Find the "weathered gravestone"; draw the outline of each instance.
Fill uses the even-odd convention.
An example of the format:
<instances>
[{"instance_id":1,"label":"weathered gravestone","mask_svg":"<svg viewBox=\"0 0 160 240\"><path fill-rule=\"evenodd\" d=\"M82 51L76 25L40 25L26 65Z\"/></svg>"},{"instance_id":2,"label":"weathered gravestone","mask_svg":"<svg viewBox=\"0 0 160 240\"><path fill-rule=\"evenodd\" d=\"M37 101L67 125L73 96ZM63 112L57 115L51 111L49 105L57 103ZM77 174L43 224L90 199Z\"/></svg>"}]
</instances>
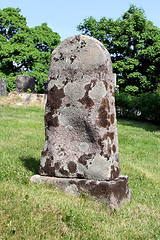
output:
<instances>
[{"instance_id":1,"label":"weathered gravestone","mask_svg":"<svg viewBox=\"0 0 160 240\"><path fill-rule=\"evenodd\" d=\"M32 77L24 75L19 75L18 77L17 75L16 84L16 91L19 92L27 92L28 90L32 92L35 92L35 79Z\"/></svg>"},{"instance_id":2,"label":"weathered gravestone","mask_svg":"<svg viewBox=\"0 0 160 240\"><path fill-rule=\"evenodd\" d=\"M114 93L112 64L109 53L103 45L96 39L82 35L78 35L66 39L52 52L48 80L48 95L45 113L45 141L40 164L40 172L41 176L35 175L30 180L34 182L45 182L60 186L70 192L89 192L91 195L106 199L113 208L118 208L121 202L131 198L131 192L127 184L128 176L120 176L119 156Z\"/></svg>"},{"instance_id":3,"label":"weathered gravestone","mask_svg":"<svg viewBox=\"0 0 160 240\"><path fill-rule=\"evenodd\" d=\"M7 93L6 80L2 78L0 80L0 96L2 96L6 94Z\"/></svg>"}]
</instances>

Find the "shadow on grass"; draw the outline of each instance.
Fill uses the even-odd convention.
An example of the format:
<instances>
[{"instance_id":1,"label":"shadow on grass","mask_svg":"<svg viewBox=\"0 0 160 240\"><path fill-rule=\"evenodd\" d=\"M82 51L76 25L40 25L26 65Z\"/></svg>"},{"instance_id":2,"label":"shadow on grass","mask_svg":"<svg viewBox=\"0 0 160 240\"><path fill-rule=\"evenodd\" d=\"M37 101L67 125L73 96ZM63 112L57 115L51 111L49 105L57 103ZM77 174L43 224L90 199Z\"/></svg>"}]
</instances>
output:
<instances>
[{"instance_id":1,"label":"shadow on grass","mask_svg":"<svg viewBox=\"0 0 160 240\"><path fill-rule=\"evenodd\" d=\"M40 165L39 160L35 159L37 158L29 157L24 157L20 159L23 164L25 167L26 168L31 171L34 173L32 174L38 174L39 172Z\"/></svg>"},{"instance_id":2,"label":"shadow on grass","mask_svg":"<svg viewBox=\"0 0 160 240\"><path fill-rule=\"evenodd\" d=\"M132 120L123 118L117 118L119 126L120 125L129 126L137 128L142 128L147 131L153 132L158 131L160 131L160 126L152 123L150 122L144 122L136 120Z\"/></svg>"}]
</instances>

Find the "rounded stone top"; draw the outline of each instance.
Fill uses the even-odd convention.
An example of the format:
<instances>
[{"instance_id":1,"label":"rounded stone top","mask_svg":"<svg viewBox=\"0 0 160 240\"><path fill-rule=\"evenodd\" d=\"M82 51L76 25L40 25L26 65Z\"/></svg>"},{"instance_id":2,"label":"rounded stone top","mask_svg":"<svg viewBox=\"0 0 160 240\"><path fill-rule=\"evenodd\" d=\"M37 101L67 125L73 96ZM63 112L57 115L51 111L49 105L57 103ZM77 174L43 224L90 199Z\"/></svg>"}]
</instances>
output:
<instances>
[{"instance_id":1,"label":"rounded stone top","mask_svg":"<svg viewBox=\"0 0 160 240\"><path fill-rule=\"evenodd\" d=\"M68 38L62 41L60 45L52 52L51 61L51 63L54 62L54 64L60 64L61 60L65 60L66 64L66 66L65 64L66 69L70 68L72 64L72 68L76 69L80 68L82 70L86 71L92 69L98 69L102 67L107 64L107 61L111 62L109 53L102 43L96 39L92 37L84 35L75 35L73 36Z\"/></svg>"}]
</instances>

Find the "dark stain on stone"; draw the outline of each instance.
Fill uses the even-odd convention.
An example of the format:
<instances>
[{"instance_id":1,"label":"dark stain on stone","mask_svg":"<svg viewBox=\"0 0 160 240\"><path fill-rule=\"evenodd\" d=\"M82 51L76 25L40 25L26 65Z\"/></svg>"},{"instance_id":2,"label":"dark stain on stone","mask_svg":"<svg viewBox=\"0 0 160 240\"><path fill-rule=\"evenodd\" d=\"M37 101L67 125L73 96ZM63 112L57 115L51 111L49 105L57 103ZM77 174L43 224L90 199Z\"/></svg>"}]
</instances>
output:
<instances>
[{"instance_id":1,"label":"dark stain on stone","mask_svg":"<svg viewBox=\"0 0 160 240\"><path fill-rule=\"evenodd\" d=\"M48 147L45 151L43 149L41 155L44 157L48 151Z\"/></svg>"},{"instance_id":2,"label":"dark stain on stone","mask_svg":"<svg viewBox=\"0 0 160 240\"><path fill-rule=\"evenodd\" d=\"M112 142L114 138L114 132L108 132L107 135L111 140Z\"/></svg>"},{"instance_id":3,"label":"dark stain on stone","mask_svg":"<svg viewBox=\"0 0 160 240\"><path fill-rule=\"evenodd\" d=\"M85 47L86 45L86 43L83 39L81 42L81 48Z\"/></svg>"},{"instance_id":4,"label":"dark stain on stone","mask_svg":"<svg viewBox=\"0 0 160 240\"><path fill-rule=\"evenodd\" d=\"M102 101L102 106L98 109L99 115L99 119L98 123L100 127L102 127L107 128L105 127L110 126L110 124L108 116L108 112L110 111L108 99L105 100L104 98ZM105 110L107 109L108 111Z\"/></svg>"},{"instance_id":5,"label":"dark stain on stone","mask_svg":"<svg viewBox=\"0 0 160 240\"><path fill-rule=\"evenodd\" d=\"M99 119L98 123L100 127L102 127L106 128L108 126L109 128L110 124L108 113L110 112L109 100L107 98L103 98L102 100L102 104L100 108L98 109L99 115Z\"/></svg>"},{"instance_id":6,"label":"dark stain on stone","mask_svg":"<svg viewBox=\"0 0 160 240\"><path fill-rule=\"evenodd\" d=\"M85 193L83 192L89 193L93 196L98 198L99 199L106 199L110 204L110 201L113 202L113 200L111 200L111 195L115 197L116 200L118 205L119 205L122 200L128 197L129 192L129 188L127 182L129 180L125 179L115 179L113 184L109 181L102 181L98 183L95 181L89 181L84 179L76 181L74 180L70 180L69 183L70 185L74 184L77 186L78 190L81 193ZM85 182L87 181L87 183Z\"/></svg>"},{"instance_id":7,"label":"dark stain on stone","mask_svg":"<svg viewBox=\"0 0 160 240\"><path fill-rule=\"evenodd\" d=\"M106 75L108 72L108 71L107 67L105 67L104 72Z\"/></svg>"},{"instance_id":8,"label":"dark stain on stone","mask_svg":"<svg viewBox=\"0 0 160 240\"><path fill-rule=\"evenodd\" d=\"M73 63L76 58L76 56L75 55L71 55L70 59L71 61L71 65Z\"/></svg>"},{"instance_id":9,"label":"dark stain on stone","mask_svg":"<svg viewBox=\"0 0 160 240\"><path fill-rule=\"evenodd\" d=\"M62 53L60 53L60 60L64 60L64 57Z\"/></svg>"},{"instance_id":10,"label":"dark stain on stone","mask_svg":"<svg viewBox=\"0 0 160 240\"><path fill-rule=\"evenodd\" d=\"M53 59L55 62L59 61L59 58L54 57Z\"/></svg>"},{"instance_id":11,"label":"dark stain on stone","mask_svg":"<svg viewBox=\"0 0 160 240\"><path fill-rule=\"evenodd\" d=\"M75 162L71 161L68 163L68 168L70 173L75 173L77 168L77 166Z\"/></svg>"},{"instance_id":12,"label":"dark stain on stone","mask_svg":"<svg viewBox=\"0 0 160 240\"><path fill-rule=\"evenodd\" d=\"M100 146L101 150L100 155L103 155L103 150L104 146L103 141L100 137L98 140L98 145Z\"/></svg>"},{"instance_id":13,"label":"dark stain on stone","mask_svg":"<svg viewBox=\"0 0 160 240\"><path fill-rule=\"evenodd\" d=\"M68 81L67 80L62 82L64 83L62 84L67 85Z\"/></svg>"},{"instance_id":14,"label":"dark stain on stone","mask_svg":"<svg viewBox=\"0 0 160 240\"><path fill-rule=\"evenodd\" d=\"M109 137L113 143L114 137L114 132L107 132L107 134L104 134L103 139L104 140L108 138Z\"/></svg>"},{"instance_id":15,"label":"dark stain on stone","mask_svg":"<svg viewBox=\"0 0 160 240\"><path fill-rule=\"evenodd\" d=\"M114 179L119 177L120 172L119 168L116 167L116 170L113 164L111 167L111 179L109 180L114 180Z\"/></svg>"},{"instance_id":16,"label":"dark stain on stone","mask_svg":"<svg viewBox=\"0 0 160 240\"><path fill-rule=\"evenodd\" d=\"M107 132L107 134L104 134L103 138L99 138L98 141L98 145L100 146L101 150L100 155L101 155L105 154L103 152L104 145L103 141L109 137L113 143L114 137L114 132ZM111 153L111 145L108 149L109 156ZM108 159L108 155L107 153L105 157Z\"/></svg>"},{"instance_id":17,"label":"dark stain on stone","mask_svg":"<svg viewBox=\"0 0 160 240\"><path fill-rule=\"evenodd\" d=\"M110 157L111 153L111 146L112 145L108 144L108 154Z\"/></svg>"},{"instance_id":18,"label":"dark stain on stone","mask_svg":"<svg viewBox=\"0 0 160 240\"><path fill-rule=\"evenodd\" d=\"M59 109L62 103L62 100L65 96L63 89L58 89L57 86L54 85L52 89L48 92L48 96L47 101L50 106L52 106L53 110Z\"/></svg>"},{"instance_id":19,"label":"dark stain on stone","mask_svg":"<svg viewBox=\"0 0 160 240\"><path fill-rule=\"evenodd\" d=\"M106 109L105 111L105 106L101 106L98 110L99 114L99 126L104 127L105 128L108 124L108 118L107 120L108 115Z\"/></svg>"},{"instance_id":20,"label":"dark stain on stone","mask_svg":"<svg viewBox=\"0 0 160 240\"><path fill-rule=\"evenodd\" d=\"M53 167L51 167L51 159L47 158L45 164L45 166L43 167L41 166L40 170L40 174L46 176L52 176L50 177L55 176L55 168Z\"/></svg>"},{"instance_id":21,"label":"dark stain on stone","mask_svg":"<svg viewBox=\"0 0 160 240\"><path fill-rule=\"evenodd\" d=\"M72 68L68 69L68 75L69 75L71 80L69 81L73 82L72 77L74 80L74 76L77 74L78 70L77 69L73 69Z\"/></svg>"},{"instance_id":22,"label":"dark stain on stone","mask_svg":"<svg viewBox=\"0 0 160 240\"><path fill-rule=\"evenodd\" d=\"M91 108L95 105L94 104L93 100L89 97L87 92L86 92L83 98L78 101L81 102L84 106L85 104L87 108Z\"/></svg>"},{"instance_id":23,"label":"dark stain on stone","mask_svg":"<svg viewBox=\"0 0 160 240\"><path fill-rule=\"evenodd\" d=\"M47 126L50 127L48 126L58 127L59 126L58 117L57 116L53 118L51 113L49 113L45 115L45 121Z\"/></svg>"},{"instance_id":24,"label":"dark stain on stone","mask_svg":"<svg viewBox=\"0 0 160 240\"><path fill-rule=\"evenodd\" d=\"M115 156L115 161L118 162L119 162L119 154L118 152Z\"/></svg>"},{"instance_id":25,"label":"dark stain on stone","mask_svg":"<svg viewBox=\"0 0 160 240\"><path fill-rule=\"evenodd\" d=\"M84 154L78 159L79 163L80 163L85 166L87 165L87 160L91 159L92 158L92 154Z\"/></svg>"},{"instance_id":26,"label":"dark stain on stone","mask_svg":"<svg viewBox=\"0 0 160 240\"><path fill-rule=\"evenodd\" d=\"M111 124L113 124L115 119L114 117L114 113L112 113L110 117L111 121Z\"/></svg>"},{"instance_id":27,"label":"dark stain on stone","mask_svg":"<svg viewBox=\"0 0 160 240\"><path fill-rule=\"evenodd\" d=\"M78 160L82 165L86 166L87 162L83 156L81 156Z\"/></svg>"},{"instance_id":28,"label":"dark stain on stone","mask_svg":"<svg viewBox=\"0 0 160 240\"><path fill-rule=\"evenodd\" d=\"M56 62L60 60L64 60L63 54L62 53L58 54L60 55L59 58L55 57L52 59Z\"/></svg>"},{"instance_id":29,"label":"dark stain on stone","mask_svg":"<svg viewBox=\"0 0 160 240\"><path fill-rule=\"evenodd\" d=\"M105 70L105 65L102 65L98 67L98 71L101 72Z\"/></svg>"},{"instance_id":30,"label":"dark stain on stone","mask_svg":"<svg viewBox=\"0 0 160 240\"><path fill-rule=\"evenodd\" d=\"M58 127L59 125L58 121L58 117L57 116L53 118L52 123L53 127Z\"/></svg>"},{"instance_id":31,"label":"dark stain on stone","mask_svg":"<svg viewBox=\"0 0 160 240\"><path fill-rule=\"evenodd\" d=\"M108 111L109 113L110 111L110 107L109 100L106 98L103 100L106 107Z\"/></svg>"},{"instance_id":32,"label":"dark stain on stone","mask_svg":"<svg viewBox=\"0 0 160 240\"><path fill-rule=\"evenodd\" d=\"M109 160L109 158L108 154L103 154L104 158L107 158L105 159Z\"/></svg>"},{"instance_id":33,"label":"dark stain on stone","mask_svg":"<svg viewBox=\"0 0 160 240\"><path fill-rule=\"evenodd\" d=\"M57 162L54 164L54 167L57 171L60 167L60 164L61 163Z\"/></svg>"},{"instance_id":34,"label":"dark stain on stone","mask_svg":"<svg viewBox=\"0 0 160 240\"><path fill-rule=\"evenodd\" d=\"M115 153L116 152L116 148L114 144L112 147L113 152Z\"/></svg>"},{"instance_id":35,"label":"dark stain on stone","mask_svg":"<svg viewBox=\"0 0 160 240\"><path fill-rule=\"evenodd\" d=\"M66 171L63 167L59 169L59 172L65 176L67 177L69 175L68 171Z\"/></svg>"},{"instance_id":36,"label":"dark stain on stone","mask_svg":"<svg viewBox=\"0 0 160 240\"><path fill-rule=\"evenodd\" d=\"M77 178L82 179L84 178L83 174L77 173Z\"/></svg>"},{"instance_id":37,"label":"dark stain on stone","mask_svg":"<svg viewBox=\"0 0 160 240\"><path fill-rule=\"evenodd\" d=\"M106 90L108 89L108 85L107 81L104 82Z\"/></svg>"},{"instance_id":38,"label":"dark stain on stone","mask_svg":"<svg viewBox=\"0 0 160 240\"><path fill-rule=\"evenodd\" d=\"M99 197L104 196L109 194L109 189L107 188L107 184L105 182L101 182L98 184L96 184L93 180L93 184L92 181L89 186L89 189L88 189L91 194L91 195Z\"/></svg>"},{"instance_id":39,"label":"dark stain on stone","mask_svg":"<svg viewBox=\"0 0 160 240\"><path fill-rule=\"evenodd\" d=\"M70 107L72 105L69 103L65 105L67 106L65 107Z\"/></svg>"},{"instance_id":40,"label":"dark stain on stone","mask_svg":"<svg viewBox=\"0 0 160 240\"><path fill-rule=\"evenodd\" d=\"M89 137L90 142L92 143L96 143L95 137L95 133L96 134L94 129L92 129L89 123L85 121L84 122L84 127L86 132Z\"/></svg>"},{"instance_id":41,"label":"dark stain on stone","mask_svg":"<svg viewBox=\"0 0 160 240\"><path fill-rule=\"evenodd\" d=\"M94 106L94 102L93 101L88 95L89 90L91 90L91 84L87 84L85 87L86 92L85 93L84 97L78 101L81 102L84 106L85 104L87 108L92 108Z\"/></svg>"},{"instance_id":42,"label":"dark stain on stone","mask_svg":"<svg viewBox=\"0 0 160 240\"><path fill-rule=\"evenodd\" d=\"M65 152L65 149L63 148L60 149L61 152Z\"/></svg>"},{"instance_id":43,"label":"dark stain on stone","mask_svg":"<svg viewBox=\"0 0 160 240\"><path fill-rule=\"evenodd\" d=\"M58 155L61 156L65 156L66 155L65 150L64 148L60 148L58 152Z\"/></svg>"},{"instance_id":44,"label":"dark stain on stone","mask_svg":"<svg viewBox=\"0 0 160 240\"><path fill-rule=\"evenodd\" d=\"M124 181L120 180L122 181L116 182L116 184L110 186L110 189L111 191L114 195L117 200L118 200L118 204L120 203L121 199L125 198L126 196L127 198L128 192L128 187L127 180L122 180Z\"/></svg>"}]
</instances>

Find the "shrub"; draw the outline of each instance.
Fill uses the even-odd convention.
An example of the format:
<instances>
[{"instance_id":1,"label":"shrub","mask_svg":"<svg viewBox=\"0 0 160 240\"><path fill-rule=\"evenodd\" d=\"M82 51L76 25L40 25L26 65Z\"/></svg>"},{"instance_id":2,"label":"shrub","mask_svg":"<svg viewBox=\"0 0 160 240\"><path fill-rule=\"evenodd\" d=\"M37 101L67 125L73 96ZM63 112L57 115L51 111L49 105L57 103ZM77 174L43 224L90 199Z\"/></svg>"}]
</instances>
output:
<instances>
[{"instance_id":1,"label":"shrub","mask_svg":"<svg viewBox=\"0 0 160 240\"><path fill-rule=\"evenodd\" d=\"M125 93L115 94L116 104L117 116L120 116L135 119L143 120L152 121L156 123L160 123L160 94L156 92L157 93L145 93L141 94L138 96L133 96L129 94Z\"/></svg>"},{"instance_id":2,"label":"shrub","mask_svg":"<svg viewBox=\"0 0 160 240\"><path fill-rule=\"evenodd\" d=\"M138 107L141 113L140 117L142 120L146 120L153 121L159 123L160 121L160 94L158 93L144 93L140 95L138 103Z\"/></svg>"}]
</instances>

